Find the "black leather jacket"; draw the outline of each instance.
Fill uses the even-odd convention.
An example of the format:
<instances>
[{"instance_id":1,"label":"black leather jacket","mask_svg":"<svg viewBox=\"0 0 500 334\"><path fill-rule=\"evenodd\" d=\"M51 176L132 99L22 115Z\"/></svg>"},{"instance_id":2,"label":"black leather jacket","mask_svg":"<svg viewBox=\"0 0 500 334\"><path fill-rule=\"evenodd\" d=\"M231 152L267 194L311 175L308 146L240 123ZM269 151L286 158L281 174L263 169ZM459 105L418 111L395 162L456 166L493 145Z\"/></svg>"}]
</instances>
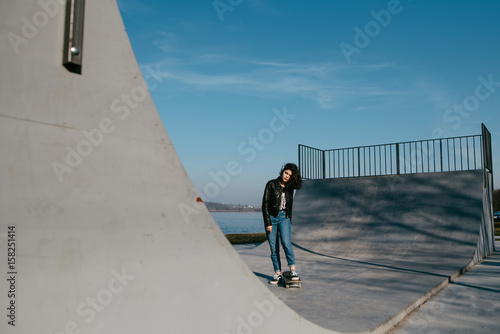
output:
<instances>
[{"instance_id":1,"label":"black leather jacket","mask_svg":"<svg viewBox=\"0 0 500 334\"><path fill-rule=\"evenodd\" d=\"M270 216L277 217L279 213L279 209L281 201L281 195L283 191L285 191L286 207L286 217L292 219L293 193L293 189L289 188L284 188L280 185L279 178L267 181L264 193L262 203L262 210L264 221L265 227L270 226L271 222Z\"/></svg>"}]
</instances>

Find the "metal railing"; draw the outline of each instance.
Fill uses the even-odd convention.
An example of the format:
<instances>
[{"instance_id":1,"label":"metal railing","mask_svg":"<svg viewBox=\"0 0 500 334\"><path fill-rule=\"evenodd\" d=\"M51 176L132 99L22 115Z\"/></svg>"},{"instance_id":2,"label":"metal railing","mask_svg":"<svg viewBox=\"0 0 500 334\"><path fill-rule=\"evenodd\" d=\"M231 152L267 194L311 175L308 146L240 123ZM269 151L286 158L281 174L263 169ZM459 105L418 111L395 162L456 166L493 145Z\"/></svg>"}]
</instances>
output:
<instances>
[{"instance_id":1,"label":"metal railing","mask_svg":"<svg viewBox=\"0 0 500 334\"><path fill-rule=\"evenodd\" d=\"M480 169L487 169L492 173L491 144L491 136L483 123L482 128L482 135L478 135L433 139L387 144L323 150L299 144L298 150L300 174L307 179L354 177L421 173L457 171Z\"/></svg>"}]
</instances>

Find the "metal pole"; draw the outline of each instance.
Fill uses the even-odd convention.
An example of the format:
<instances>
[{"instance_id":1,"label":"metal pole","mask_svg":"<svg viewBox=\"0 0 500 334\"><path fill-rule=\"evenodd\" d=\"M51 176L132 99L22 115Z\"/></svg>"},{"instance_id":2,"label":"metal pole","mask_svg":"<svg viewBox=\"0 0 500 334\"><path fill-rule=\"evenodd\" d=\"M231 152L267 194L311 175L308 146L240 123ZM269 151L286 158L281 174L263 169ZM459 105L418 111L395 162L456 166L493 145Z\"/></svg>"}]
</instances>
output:
<instances>
[{"instance_id":1,"label":"metal pole","mask_svg":"<svg viewBox=\"0 0 500 334\"><path fill-rule=\"evenodd\" d=\"M397 171L397 175L400 175L400 151L399 144L396 144L396 163Z\"/></svg>"},{"instance_id":2,"label":"metal pole","mask_svg":"<svg viewBox=\"0 0 500 334\"><path fill-rule=\"evenodd\" d=\"M326 168L325 156L325 152L323 149L322 154L322 158L323 162L322 160L323 175L323 179L327 178L326 177L326 172L325 168Z\"/></svg>"}]
</instances>

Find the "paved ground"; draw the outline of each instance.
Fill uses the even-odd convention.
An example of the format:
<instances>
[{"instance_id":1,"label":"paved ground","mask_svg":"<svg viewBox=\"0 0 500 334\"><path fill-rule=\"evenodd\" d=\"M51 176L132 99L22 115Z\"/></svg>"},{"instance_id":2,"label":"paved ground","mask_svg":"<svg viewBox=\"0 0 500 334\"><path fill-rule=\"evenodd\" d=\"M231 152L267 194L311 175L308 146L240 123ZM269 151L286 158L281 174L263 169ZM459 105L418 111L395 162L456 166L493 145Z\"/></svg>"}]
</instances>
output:
<instances>
[{"instance_id":1,"label":"paved ground","mask_svg":"<svg viewBox=\"0 0 500 334\"><path fill-rule=\"evenodd\" d=\"M500 242L496 241L496 247L497 251L481 263L477 265L464 275L460 277L413 313L393 332L394 334L413 333L423 333L427 334L442 333L500 333Z\"/></svg>"},{"instance_id":2,"label":"paved ground","mask_svg":"<svg viewBox=\"0 0 500 334\"><path fill-rule=\"evenodd\" d=\"M500 259L500 242L497 240L495 253L450 284L405 318L398 327L390 332L394 334L419 333L431 334L444 333L500 333ZM370 299L378 294L369 287L357 286L348 287L351 282L334 279L330 282L319 282L318 277L312 276L317 267L302 265L301 276L305 280L301 289L285 289L280 286L268 286L278 297L285 301L302 316L325 327L335 327L337 331L358 332L366 329L366 323L377 321L378 317L373 315L373 309L383 309L389 313L388 307L394 303L395 296L405 295L404 300L418 297L414 291L401 292L400 287L409 287L413 284L410 280L394 288L394 295L388 295L381 301L377 298L377 306ZM257 245L235 245L236 249L252 267L256 265L258 252L267 252L267 245L264 244L256 249ZM303 307L303 300L327 289L319 288L326 283L330 290L336 291L327 298L318 299L315 303L307 302L308 307L314 305L314 310ZM368 267L353 265L350 269L352 276L374 271ZM270 278L268 269L265 274L255 272L265 285ZM387 270L386 274L393 277L392 281L397 282L398 270ZM344 270L348 269L348 265L332 261L328 265L337 265ZM379 285L376 290L382 289Z\"/></svg>"}]
</instances>

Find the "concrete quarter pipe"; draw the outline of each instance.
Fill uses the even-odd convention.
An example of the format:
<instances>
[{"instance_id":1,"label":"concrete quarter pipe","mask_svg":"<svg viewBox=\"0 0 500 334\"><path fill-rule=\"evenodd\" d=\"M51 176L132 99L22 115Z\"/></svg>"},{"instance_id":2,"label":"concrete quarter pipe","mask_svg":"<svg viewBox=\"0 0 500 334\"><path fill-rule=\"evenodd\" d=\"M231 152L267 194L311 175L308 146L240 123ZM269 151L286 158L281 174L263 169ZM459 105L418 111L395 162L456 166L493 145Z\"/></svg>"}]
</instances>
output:
<instances>
[{"instance_id":1,"label":"concrete quarter pipe","mask_svg":"<svg viewBox=\"0 0 500 334\"><path fill-rule=\"evenodd\" d=\"M154 106L134 56L116 4L113 0L86 0L81 74L70 72L62 64L66 1L9 1L0 2L0 30L2 37L0 71L0 153L2 165L0 176L0 274L1 333L73 334L78 333L211 333L260 332L321 333L326 331L300 317L276 298L257 280L222 234L204 206L196 202L197 195L178 158Z\"/></svg>"}]
</instances>

